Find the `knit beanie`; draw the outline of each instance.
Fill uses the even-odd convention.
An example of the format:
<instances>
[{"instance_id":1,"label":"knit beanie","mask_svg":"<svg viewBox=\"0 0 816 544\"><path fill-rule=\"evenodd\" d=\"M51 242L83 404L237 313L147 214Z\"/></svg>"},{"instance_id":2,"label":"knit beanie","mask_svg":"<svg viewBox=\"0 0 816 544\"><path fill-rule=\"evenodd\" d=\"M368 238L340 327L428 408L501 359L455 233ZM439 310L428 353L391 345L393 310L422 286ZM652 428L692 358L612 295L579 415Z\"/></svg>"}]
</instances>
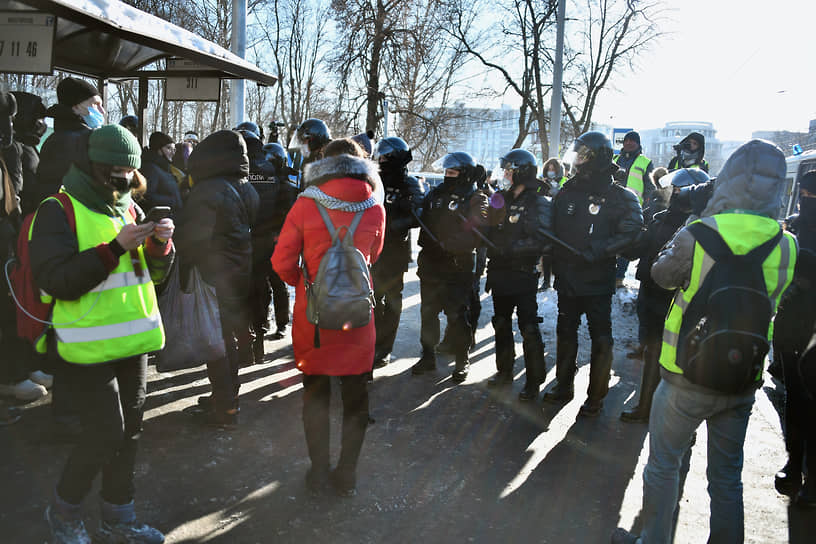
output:
<instances>
[{"instance_id":1,"label":"knit beanie","mask_svg":"<svg viewBox=\"0 0 816 544\"><path fill-rule=\"evenodd\" d=\"M635 141L638 145L641 145L641 140L638 132L634 131L629 131L624 137L624 141L628 139Z\"/></svg>"},{"instance_id":2,"label":"knit beanie","mask_svg":"<svg viewBox=\"0 0 816 544\"><path fill-rule=\"evenodd\" d=\"M174 143L173 139L166 134L157 131L151 134L149 138L149 149L156 151L160 149L166 145Z\"/></svg>"},{"instance_id":3,"label":"knit beanie","mask_svg":"<svg viewBox=\"0 0 816 544\"><path fill-rule=\"evenodd\" d=\"M808 192L816 194L816 170L811 170L806 173L801 177L799 187L808 191Z\"/></svg>"},{"instance_id":4,"label":"knit beanie","mask_svg":"<svg viewBox=\"0 0 816 544\"><path fill-rule=\"evenodd\" d=\"M90 161L109 165L136 168L141 167L141 149L139 143L130 131L119 125L106 125L91 132L88 145L88 156Z\"/></svg>"},{"instance_id":5,"label":"knit beanie","mask_svg":"<svg viewBox=\"0 0 816 544\"><path fill-rule=\"evenodd\" d=\"M80 79L67 77L58 83L57 90L58 102L64 106L72 107L92 97L100 94L98 90L92 84Z\"/></svg>"}]
</instances>

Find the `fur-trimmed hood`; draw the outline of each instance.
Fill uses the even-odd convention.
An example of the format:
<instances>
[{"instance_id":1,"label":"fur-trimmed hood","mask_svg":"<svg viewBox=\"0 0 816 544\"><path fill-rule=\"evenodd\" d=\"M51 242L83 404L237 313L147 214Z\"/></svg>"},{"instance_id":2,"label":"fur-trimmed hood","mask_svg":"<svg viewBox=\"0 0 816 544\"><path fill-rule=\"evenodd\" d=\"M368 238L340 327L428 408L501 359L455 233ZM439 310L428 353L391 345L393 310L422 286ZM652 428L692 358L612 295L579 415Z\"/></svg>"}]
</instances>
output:
<instances>
[{"instance_id":1,"label":"fur-trimmed hood","mask_svg":"<svg viewBox=\"0 0 816 544\"><path fill-rule=\"evenodd\" d=\"M306 165L304 171L305 186L313 185L318 186L332 179L345 178L351 178L365 181L375 190L382 185L377 164L370 160L345 154L322 159Z\"/></svg>"}]
</instances>

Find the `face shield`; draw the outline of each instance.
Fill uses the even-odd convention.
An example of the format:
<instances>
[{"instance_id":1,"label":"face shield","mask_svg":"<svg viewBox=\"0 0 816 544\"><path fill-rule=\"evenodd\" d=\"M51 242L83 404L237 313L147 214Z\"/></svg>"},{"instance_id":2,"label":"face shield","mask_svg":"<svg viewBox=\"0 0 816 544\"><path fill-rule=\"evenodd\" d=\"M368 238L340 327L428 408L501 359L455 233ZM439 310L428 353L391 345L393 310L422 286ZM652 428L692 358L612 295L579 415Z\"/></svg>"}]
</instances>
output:
<instances>
[{"instance_id":1,"label":"face shield","mask_svg":"<svg viewBox=\"0 0 816 544\"><path fill-rule=\"evenodd\" d=\"M566 171L567 165L569 165L571 174L575 174L580 170L581 166L591 162L594 157L594 152L591 148L579 141L575 141L569 150L564 155L562 161Z\"/></svg>"},{"instance_id":2,"label":"face shield","mask_svg":"<svg viewBox=\"0 0 816 544\"><path fill-rule=\"evenodd\" d=\"M309 158L311 152L309 146L309 141L308 137L304 139L300 136L300 131L296 130L293 134L290 140L288 147L289 151L296 150L300 154L303 159Z\"/></svg>"},{"instance_id":3,"label":"face shield","mask_svg":"<svg viewBox=\"0 0 816 544\"><path fill-rule=\"evenodd\" d=\"M389 142L384 139L378 142L375 148L372 153L371 159L375 162L385 162L388 156L396 150L394 146Z\"/></svg>"}]
</instances>

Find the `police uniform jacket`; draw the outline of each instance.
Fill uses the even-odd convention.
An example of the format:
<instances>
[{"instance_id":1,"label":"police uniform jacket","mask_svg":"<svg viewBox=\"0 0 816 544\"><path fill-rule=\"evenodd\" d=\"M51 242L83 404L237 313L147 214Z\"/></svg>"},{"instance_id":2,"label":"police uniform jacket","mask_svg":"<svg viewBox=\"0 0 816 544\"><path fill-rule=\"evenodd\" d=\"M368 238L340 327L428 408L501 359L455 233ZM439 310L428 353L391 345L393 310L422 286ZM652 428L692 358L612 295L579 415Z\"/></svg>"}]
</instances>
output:
<instances>
[{"instance_id":1,"label":"police uniform jacket","mask_svg":"<svg viewBox=\"0 0 816 544\"><path fill-rule=\"evenodd\" d=\"M383 175L383 185L385 193L384 204L386 215L386 227L383 251L378 262L380 266L386 266L405 271L411 258L411 252L410 229L419 226L416 217L420 214L423 200L423 194L417 179L402 172L396 176Z\"/></svg>"}]
</instances>

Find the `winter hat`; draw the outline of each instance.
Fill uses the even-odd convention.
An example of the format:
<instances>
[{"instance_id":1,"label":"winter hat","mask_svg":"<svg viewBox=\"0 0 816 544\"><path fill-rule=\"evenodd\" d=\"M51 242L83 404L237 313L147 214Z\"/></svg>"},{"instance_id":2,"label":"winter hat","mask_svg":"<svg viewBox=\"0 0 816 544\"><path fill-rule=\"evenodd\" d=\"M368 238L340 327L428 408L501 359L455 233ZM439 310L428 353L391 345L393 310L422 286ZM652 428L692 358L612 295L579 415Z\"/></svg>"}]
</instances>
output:
<instances>
[{"instance_id":1,"label":"winter hat","mask_svg":"<svg viewBox=\"0 0 816 544\"><path fill-rule=\"evenodd\" d=\"M197 181L222 176L246 177L249 173L249 160L245 140L238 132L227 130L222 130L209 135L195 147L188 160L188 173Z\"/></svg>"},{"instance_id":2,"label":"winter hat","mask_svg":"<svg viewBox=\"0 0 816 544\"><path fill-rule=\"evenodd\" d=\"M139 143L130 131L119 125L106 125L91 132L88 145L88 156L90 161L109 165L136 168L141 167L141 149Z\"/></svg>"},{"instance_id":3,"label":"winter hat","mask_svg":"<svg viewBox=\"0 0 816 544\"><path fill-rule=\"evenodd\" d=\"M149 138L149 148L154 151L158 150L168 144L173 144L174 142L170 136L158 131L151 134Z\"/></svg>"},{"instance_id":4,"label":"winter hat","mask_svg":"<svg viewBox=\"0 0 816 544\"><path fill-rule=\"evenodd\" d=\"M366 151L367 156L371 156L373 149L372 140L374 137L374 133L371 129L367 131L356 135L351 138L353 140L362 147L364 151Z\"/></svg>"},{"instance_id":5,"label":"winter hat","mask_svg":"<svg viewBox=\"0 0 816 544\"><path fill-rule=\"evenodd\" d=\"M625 135L623 140L626 141L627 139L635 141L638 145L641 145L641 140L638 132L634 131L630 131Z\"/></svg>"},{"instance_id":6,"label":"winter hat","mask_svg":"<svg viewBox=\"0 0 816 544\"><path fill-rule=\"evenodd\" d=\"M806 190L811 193L816 194L816 170L811 170L803 175L800 180L799 186L800 190L802 189Z\"/></svg>"},{"instance_id":7,"label":"winter hat","mask_svg":"<svg viewBox=\"0 0 816 544\"><path fill-rule=\"evenodd\" d=\"M58 103L67 106L72 107L92 97L100 94L98 90L92 84L80 79L67 77L58 84L57 89Z\"/></svg>"},{"instance_id":8,"label":"winter hat","mask_svg":"<svg viewBox=\"0 0 816 544\"><path fill-rule=\"evenodd\" d=\"M186 141L193 141L197 143L199 142L199 139L197 133L193 131L189 131L185 133L183 140Z\"/></svg>"}]
</instances>

